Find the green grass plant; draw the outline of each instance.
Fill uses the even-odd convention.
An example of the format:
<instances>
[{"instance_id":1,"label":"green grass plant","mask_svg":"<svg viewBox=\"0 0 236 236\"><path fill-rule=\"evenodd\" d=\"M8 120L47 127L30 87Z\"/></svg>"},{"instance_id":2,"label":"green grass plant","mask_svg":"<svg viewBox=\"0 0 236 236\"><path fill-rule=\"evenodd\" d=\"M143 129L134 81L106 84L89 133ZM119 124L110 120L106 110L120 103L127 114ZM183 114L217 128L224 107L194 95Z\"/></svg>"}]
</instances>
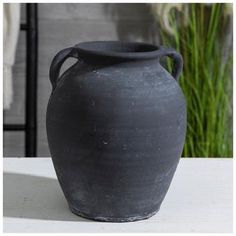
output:
<instances>
[{"instance_id":1,"label":"green grass plant","mask_svg":"<svg viewBox=\"0 0 236 236\"><path fill-rule=\"evenodd\" d=\"M225 56L224 37L224 29L226 28L227 18L224 14L225 4L216 3L214 4L189 4L189 21L187 26L181 26L181 14L175 10L172 10L169 19L170 23L174 29L174 35L170 35L161 30L161 36L162 44L168 47L173 47L182 54L184 62L183 72L179 80L180 85L185 95L187 104L187 134L183 154L184 157L232 157L233 153L232 148L232 80L232 50ZM168 58L168 68L171 69L171 62Z\"/></svg>"}]
</instances>

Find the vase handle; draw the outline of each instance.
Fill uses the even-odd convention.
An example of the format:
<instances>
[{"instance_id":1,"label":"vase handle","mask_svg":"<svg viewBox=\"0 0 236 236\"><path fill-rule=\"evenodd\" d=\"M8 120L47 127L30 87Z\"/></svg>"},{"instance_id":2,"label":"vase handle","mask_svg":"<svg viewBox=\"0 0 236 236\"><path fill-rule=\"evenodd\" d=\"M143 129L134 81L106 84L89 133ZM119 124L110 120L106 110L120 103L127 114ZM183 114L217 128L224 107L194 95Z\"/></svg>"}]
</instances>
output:
<instances>
[{"instance_id":1,"label":"vase handle","mask_svg":"<svg viewBox=\"0 0 236 236\"><path fill-rule=\"evenodd\" d=\"M62 65L65 61L67 59L70 57L76 58L78 59L77 51L76 51L74 47L70 47L62 50L57 53L53 59L51 64L49 73L50 81L52 85L52 92L56 88L58 81L60 73L60 70Z\"/></svg>"},{"instance_id":2,"label":"vase handle","mask_svg":"<svg viewBox=\"0 0 236 236\"><path fill-rule=\"evenodd\" d=\"M162 57L167 56L173 59L174 61L174 63L172 71L172 75L176 81L177 79L178 81L181 72L183 68L183 60L181 54L180 54L176 51L174 49L162 47L158 50L160 50L160 56Z\"/></svg>"}]
</instances>

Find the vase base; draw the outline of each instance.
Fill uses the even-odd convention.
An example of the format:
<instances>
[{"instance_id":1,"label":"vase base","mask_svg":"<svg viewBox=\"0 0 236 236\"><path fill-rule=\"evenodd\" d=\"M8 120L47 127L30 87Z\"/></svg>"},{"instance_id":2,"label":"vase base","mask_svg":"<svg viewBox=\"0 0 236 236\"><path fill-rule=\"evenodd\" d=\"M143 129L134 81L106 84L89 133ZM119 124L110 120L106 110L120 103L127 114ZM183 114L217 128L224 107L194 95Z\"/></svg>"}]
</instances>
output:
<instances>
[{"instance_id":1,"label":"vase base","mask_svg":"<svg viewBox=\"0 0 236 236\"><path fill-rule=\"evenodd\" d=\"M103 222L130 222L142 220L147 219L151 217L156 214L159 210L159 208L156 210L152 212L151 212L141 215L126 217L118 218L114 217L110 217L96 216L87 214L78 210L73 207L69 206L71 212L81 217L91 220Z\"/></svg>"}]
</instances>

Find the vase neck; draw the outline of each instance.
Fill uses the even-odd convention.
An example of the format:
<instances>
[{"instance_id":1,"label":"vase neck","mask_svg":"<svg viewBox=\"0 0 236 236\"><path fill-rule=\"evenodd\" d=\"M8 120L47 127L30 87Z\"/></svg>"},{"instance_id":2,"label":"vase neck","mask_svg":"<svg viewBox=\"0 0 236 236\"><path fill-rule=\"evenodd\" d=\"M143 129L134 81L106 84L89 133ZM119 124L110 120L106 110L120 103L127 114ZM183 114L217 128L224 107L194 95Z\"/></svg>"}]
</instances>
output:
<instances>
[{"instance_id":1,"label":"vase neck","mask_svg":"<svg viewBox=\"0 0 236 236\"><path fill-rule=\"evenodd\" d=\"M80 59L94 63L103 63L107 64L114 63L129 61L146 60L157 59L159 56L159 47L151 44L132 42L108 41L93 41L91 42L86 42L75 45L75 49Z\"/></svg>"}]
</instances>

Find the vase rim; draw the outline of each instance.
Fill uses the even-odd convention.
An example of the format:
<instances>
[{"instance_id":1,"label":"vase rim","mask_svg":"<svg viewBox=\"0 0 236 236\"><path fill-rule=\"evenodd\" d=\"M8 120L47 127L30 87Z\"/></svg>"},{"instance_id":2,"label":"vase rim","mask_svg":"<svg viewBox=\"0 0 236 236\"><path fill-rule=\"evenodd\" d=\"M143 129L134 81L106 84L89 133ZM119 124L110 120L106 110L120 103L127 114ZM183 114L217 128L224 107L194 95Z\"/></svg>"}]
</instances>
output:
<instances>
[{"instance_id":1,"label":"vase rim","mask_svg":"<svg viewBox=\"0 0 236 236\"><path fill-rule=\"evenodd\" d=\"M91 56L105 56L113 58L130 59L151 59L159 57L160 47L157 46L152 44L140 42L136 42L114 41L90 41L88 42L82 42L74 46L78 50L78 54L82 53L84 54L88 54Z\"/></svg>"}]
</instances>

